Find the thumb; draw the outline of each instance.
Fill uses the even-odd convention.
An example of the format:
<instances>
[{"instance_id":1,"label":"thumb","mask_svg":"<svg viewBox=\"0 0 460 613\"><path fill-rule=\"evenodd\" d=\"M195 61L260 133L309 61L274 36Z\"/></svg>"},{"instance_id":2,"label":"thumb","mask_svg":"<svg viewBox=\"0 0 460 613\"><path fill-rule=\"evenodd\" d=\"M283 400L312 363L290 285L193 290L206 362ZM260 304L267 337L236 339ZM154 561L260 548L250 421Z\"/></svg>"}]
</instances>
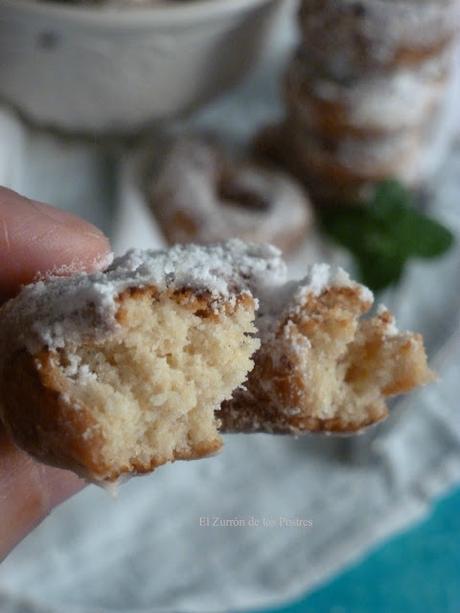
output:
<instances>
[{"instance_id":1,"label":"thumb","mask_svg":"<svg viewBox=\"0 0 460 613\"><path fill-rule=\"evenodd\" d=\"M0 187L0 301L16 294L22 284L32 281L38 274L53 271L59 274L81 270L92 270L105 267L111 260L110 246L106 237L95 227L73 215L23 197L10 190ZM39 464L15 446L0 424L0 560L35 526L50 512L52 508L83 487L84 483L71 473Z\"/></svg>"},{"instance_id":2,"label":"thumb","mask_svg":"<svg viewBox=\"0 0 460 613\"><path fill-rule=\"evenodd\" d=\"M0 300L11 296L19 289L20 285L32 281L38 273L53 272L64 272L102 268L110 262L110 246L106 237L96 227L73 215L50 206L27 199L6 188L0 187Z\"/></svg>"}]
</instances>

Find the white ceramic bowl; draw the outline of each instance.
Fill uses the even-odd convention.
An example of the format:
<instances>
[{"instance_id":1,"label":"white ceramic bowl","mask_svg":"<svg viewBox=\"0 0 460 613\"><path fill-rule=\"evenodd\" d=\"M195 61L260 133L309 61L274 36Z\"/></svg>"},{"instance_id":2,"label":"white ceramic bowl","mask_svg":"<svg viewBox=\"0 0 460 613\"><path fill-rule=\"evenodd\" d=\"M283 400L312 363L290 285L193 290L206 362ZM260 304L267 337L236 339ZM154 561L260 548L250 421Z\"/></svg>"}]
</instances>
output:
<instances>
[{"instance_id":1,"label":"white ceramic bowl","mask_svg":"<svg viewBox=\"0 0 460 613\"><path fill-rule=\"evenodd\" d=\"M282 4L282 0L198 0L181 3L167 3L145 8L117 8L37 2L32 0L0 0L0 100L10 104L30 120L44 126L78 133L132 133L153 121L188 112L234 85L246 74L261 50Z\"/></svg>"}]
</instances>

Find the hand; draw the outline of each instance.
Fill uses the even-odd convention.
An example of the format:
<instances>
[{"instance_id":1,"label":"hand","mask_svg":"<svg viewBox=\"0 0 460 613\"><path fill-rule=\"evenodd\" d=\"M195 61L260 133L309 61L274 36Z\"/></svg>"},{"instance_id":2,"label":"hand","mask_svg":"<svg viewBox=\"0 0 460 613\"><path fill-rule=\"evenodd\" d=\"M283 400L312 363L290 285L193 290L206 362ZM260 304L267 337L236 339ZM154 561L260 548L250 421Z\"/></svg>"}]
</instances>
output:
<instances>
[{"instance_id":1,"label":"hand","mask_svg":"<svg viewBox=\"0 0 460 613\"><path fill-rule=\"evenodd\" d=\"M107 239L97 228L70 214L46 205L29 200L7 189L0 187L0 303L17 293L21 285L32 281L37 274L53 271L60 275L70 271L102 269L110 262L110 246ZM40 464L15 447L0 424L0 560L57 505L84 486L84 482L69 472Z\"/></svg>"}]
</instances>

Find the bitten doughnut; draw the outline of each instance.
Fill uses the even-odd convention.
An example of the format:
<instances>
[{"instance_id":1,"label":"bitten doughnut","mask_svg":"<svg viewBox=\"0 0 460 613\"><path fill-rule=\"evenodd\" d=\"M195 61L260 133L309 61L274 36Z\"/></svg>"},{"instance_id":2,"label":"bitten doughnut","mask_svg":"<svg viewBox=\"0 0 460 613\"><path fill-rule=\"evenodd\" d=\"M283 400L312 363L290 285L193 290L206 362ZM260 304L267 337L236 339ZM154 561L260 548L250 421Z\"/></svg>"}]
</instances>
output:
<instances>
[{"instance_id":1,"label":"bitten doughnut","mask_svg":"<svg viewBox=\"0 0 460 613\"><path fill-rule=\"evenodd\" d=\"M311 206L307 197L300 186L295 181L284 174L247 162L237 162L227 159L221 150L206 142L190 138L173 143L164 158L163 164L153 181L151 189L152 208L169 242L186 242L211 243L236 237L258 243L272 243L286 251L294 249L305 237L312 220Z\"/></svg>"},{"instance_id":2,"label":"bitten doughnut","mask_svg":"<svg viewBox=\"0 0 460 613\"><path fill-rule=\"evenodd\" d=\"M316 431L353 432L379 421L388 414L384 397L405 392L432 379L420 335L398 331L389 312L383 307L375 317L360 319L373 303L370 290L354 282L340 269L333 271L327 264L313 266L303 282L286 281L286 267L277 248L234 241L212 246L178 246L166 251L132 251L114 261L107 271L64 278L53 277L27 286L0 309L0 417L17 444L41 461L70 470L95 483L114 482L122 476L148 472L165 463L181 459L198 459L217 452L223 443L219 432L265 432L297 434Z\"/></svg>"},{"instance_id":3,"label":"bitten doughnut","mask_svg":"<svg viewBox=\"0 0 460 613\"><path fill-rule=\"evenodd\" d=\"M168 251L131 252L115 261L104 273L82 274L67 278L51 278L25 287L18 296L4 305L0 311L0 414L4 424L20 447L45 463L73 470L93 482L111 482L122 476L146 472L172 460L200 458L217 452L222 444L214 414L215 409L242 383L253 364L250 357L258 347L253 321L257 304L248 288L248 283L269 275L279 259L278 250L265 246L248 246L235 240L219 247L177 246Z\"/></svg>"},{"instance_id":4,"label":"bitten doughnut","mask_svg":"<svg viewBox=\"0 0 460 613\"><path fill-rule=\"evenodd\" d=\"M367 288L352 281L343 270L332 270L328 265L320 264L312 267L307 277L301 281L267 287L260 297L260 307L256 321L262 345L255 356L255 365L243 387L235 391L231 399L224 402L218 414L225 432L261 432L298 434L322 431L345 433L356 432L385 418L389 412L384 398L408 391L415 387L433 381L434 374L428 369L422 338L419 334L398 331L393 316L382 306L374 317L362 319L373 304L373 295Z\"/></svg>"}]
</instances>

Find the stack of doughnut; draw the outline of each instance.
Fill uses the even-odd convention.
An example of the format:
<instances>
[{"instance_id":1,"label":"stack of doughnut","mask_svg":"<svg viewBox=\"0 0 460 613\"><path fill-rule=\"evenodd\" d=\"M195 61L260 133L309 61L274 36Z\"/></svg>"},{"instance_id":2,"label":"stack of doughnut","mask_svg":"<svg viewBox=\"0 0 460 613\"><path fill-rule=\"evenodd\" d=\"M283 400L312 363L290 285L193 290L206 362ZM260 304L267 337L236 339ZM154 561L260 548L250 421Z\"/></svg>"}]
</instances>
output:
<instances>
[{"instance_id":1,"label":"stack of doughnut","mask_svg":"<svg viewBox=\"0 0 460 613\"><path fill-rule=\"evenodd\" d=\"M338 202L362 200L376 182L389 178L397 179L409 186L417 186L423 178L430 138L445 99L452 68L452 53L459 25L459 0L302 0L299 15L301 43L288 67L284 82L284 97L287 108L287 117L282 128L286 162L305 182L316 200Z\"/></svg>"}]
</instances>

